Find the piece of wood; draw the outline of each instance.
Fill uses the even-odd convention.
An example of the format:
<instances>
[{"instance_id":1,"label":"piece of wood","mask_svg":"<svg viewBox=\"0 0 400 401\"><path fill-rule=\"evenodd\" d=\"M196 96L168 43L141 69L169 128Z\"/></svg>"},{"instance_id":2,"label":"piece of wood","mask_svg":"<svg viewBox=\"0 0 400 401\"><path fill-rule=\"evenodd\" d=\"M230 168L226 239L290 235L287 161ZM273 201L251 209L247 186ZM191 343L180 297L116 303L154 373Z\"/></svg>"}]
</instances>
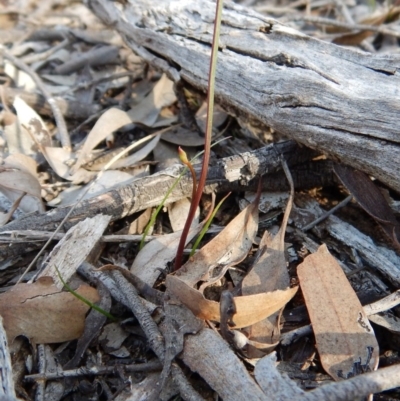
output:
<instances>
[{"instance_id":1,"label":"piece of wood","mask_svg":"<svg viewBox=\"0 0 400 401\"><path fill-rule=\"evenodd\" d=\"M399 75L400 59L398 55L374 55L324 42L307 36L272 19L235 4L226 2L223 13L216 79L216 99L225 109L250 123L266 125L310 147L324 152L331 157L373 176L400 193L400 166L398 162L400 153L400 126L398 118L400 109L399 92L400 79ZM201 91L206 91L215 6L212 1L178 0L161 0L151 4L146 0L127 0L122 4L105 0L90 0L89 4L96 15L120 32L131 49L155 67L164 71L175 81L183 80Z\"/></svg>"},{"instance_id":2,"label":"piece of wood","mask_svg":"<svg viewBox=\"0 0 400 401\"><path fill-rule=\"evenodd\" d=\"M247 152L219 160L209 171L206 190L211 191L250 190L248 184L259 175L275 172L281 168L281 157L285 158L290 166L300 165L299 174L293 170L294 181L301 187L306 181L303 167L303 163L313 157L315 153L304 147L299 147L291 140L274 145L270 145L252 152ZM125 187L120 188L81 202L75 209L65 225L65 231L84 219L100 214L109 215L114 221L150 207L158 206L169 189L173 184L178 176L182 167L176 166L151 176L137 180ZM36 213L27 215L0 228L0 232L31 229L47 231L53 231L71 209L68 205L42 214ZM40 247L40 244L32 242L23 244L11 243L0 244L0 261L6 261L10 266L12 260ZM167 204L191 195L192 191L192 181L189 173L175 188L167 200ZM327 165L312 175L320 182L312 181L312 186L322 186L332 182L333 174ZM286 186L286 178L275 177L275 180L270 180L267 175L263 181L263 187L270 190L278 190L276 186Z\"/></svg>"},{"instance_id":3,"label":"piece of wood","mask_svg":"<svg viewBox=\"0 0 400 401\"><path fill-rule=\"evenodd\" d=\"M16 396L14 386L13 374L12 367L10 352L8 347L7 336L3 326L3 320L0 315L0 364L1 368L0 383L0 400L9 401L16 400Z\"/></svg>"}]
</instances>

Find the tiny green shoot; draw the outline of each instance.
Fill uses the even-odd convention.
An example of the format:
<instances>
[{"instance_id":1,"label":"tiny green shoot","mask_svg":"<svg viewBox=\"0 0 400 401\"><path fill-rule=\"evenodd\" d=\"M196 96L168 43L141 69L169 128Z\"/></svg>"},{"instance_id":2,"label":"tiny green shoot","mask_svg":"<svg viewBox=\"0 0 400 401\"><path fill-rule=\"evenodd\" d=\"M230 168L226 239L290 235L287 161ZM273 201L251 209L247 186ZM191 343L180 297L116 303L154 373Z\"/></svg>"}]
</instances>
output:
<instances>
[{"instance_id":1,"label":"tiny green shoot","mask_svg":"<svg viewBox=\"0 0 400 401\"><path fill-rule=\"evenodd\" d=\"M82 296L75 291L66 283L61 274L58 268L55 266L56 271L59 278L63 285L67 290L69 292L78 299L87 305L91 308L102 314L108 318L114 321L117 320L114 316L101 308Z\"/></svg>"},{"instance_id":2,"label":"tiny green shoot","mask_svg":"<svg viewBox=\"0 0 400 401\"><path fill-rule=\"evenodd\" d=\"M214 218L219 209L223 203L231 193L230 191L217 205L214 209L211 215L205 224L197 238L193 245L189 258L193 256L200 243L202 239L206 233Z\"/></svg>"}]
</instances>

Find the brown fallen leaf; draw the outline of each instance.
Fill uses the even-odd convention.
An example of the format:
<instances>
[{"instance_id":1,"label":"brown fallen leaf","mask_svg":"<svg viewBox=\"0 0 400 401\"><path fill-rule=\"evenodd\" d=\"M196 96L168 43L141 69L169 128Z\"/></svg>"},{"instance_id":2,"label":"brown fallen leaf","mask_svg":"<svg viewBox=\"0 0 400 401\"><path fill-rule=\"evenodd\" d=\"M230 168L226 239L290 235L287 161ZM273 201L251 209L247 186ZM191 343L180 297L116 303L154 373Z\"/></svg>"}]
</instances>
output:
<instances>
[{"instance_id":1,"label":"brown fallen leaf","mask_svg":"<svg viewBox=\"0 0 400 401\"><path fill-rule=\"evenodd\" d=\"M297 270L298 276L312 325L322 365L326 371L336 380L346 379L377 368L379 355L379 347L372 328L360 302L341 268L336 260L329 252L326 245L321 245L317 252L307 257Z\"/></svg>"},{"instance_id":2,"label":"brown fallen leaf","mask_svg":"<svg viewBox=\"0 0 400 401\"><path fill-rule=\"evenodd\" d=\"M265 231L260 243L259 250L259 256L249 272L243 280L242 285L242 295L247 295L272 292L276 290L284 290L290 286L290 278L287 269L287 264L285 256L285 249L284 238L288 220L293 205L294 191L293 183L288 166L283 166L291 188L290 194L281 226L277 234L272 237L268 231ZM271 351L274 343L276 346L280 336L280 318L283 308L270 316L249 328L249 339L254 342L254 347ZM250 357L257 357L261 356L256 351L247 355Z\"/></svg>"},{"instance_id":3,"label":"brown fallen leaf","mask_svg":"<svg viewBox=\"0 0 400 401\"><path fill-rule=\"evenodd\" d=\"M184 264L181 269L176 272L177 277L191 287L193 287L200 281L206 282L212 280L214 270L224 266L232 266L241 262L247 255L250 250L258 229L258 223L259 219L258 212L258 207L260 192L253 203L250 204L244 209L216 236L210 241L197 253Z\"/></svg>"},{"instance_id":4,"label":"brown fallen leaf","mask_svg":"<svg viewBox=\"0 0 400 401\"><path fill-rule=\"evenodd\" d=\"M212 240L196 254L174 275L169 275L166 280L166 285L171 294L190 309L197 317L207 320L220 321L220 303L213 301L207 300L200 291L194 288L199 282L213 282L212 272L214 268L225 268L241 262L247 255L250 250L258 228L258 206L260 193L260 189L254 202L250 204L244 209ZM249 326L264 319L280 309L296 294L297 288L287 289L287 290L236 297L234 299L237 310L233 320L236 328ZM203 283L200 289L205 288Z\"/></svg>"},{"instance_id":5,"label":"brown fallen leaf","mask_svg":"<svg viewBox=\"0 0 400 401\"><path fill-rule=\"evenodd\" d=\"M79 338L83 332L84 328L85 316L89 307L69 292L62 292L54 285L51 277L44 277L31 284L18 284L10 290L0 295L0 314L3 318L4 328L11 343L18 335L23 335L35 343L55 343L73 340ZM96 302L100 299L97 290L87 285L82 285L75 291L92 302Z\"/></svg>"},{"instance_id":6,"label":"brown fallen leaf","mask_svg":"<svg viewBox=\"0 0 400 401\"><path fill-rule=\"evenodd\" d=\"M268 293L264 293L245 296L234 297L237 312L232 319L236 328L240 328L250 326L264 319L280 309L290 301L297 291L298 287L279 290ZM206 299L201 292L191 287L177 277L172 275L168 275L166 281L166 286L176 298L190 309L196 317L206 320L220 322L220 303Z\"/></svg>"}]
</instances>

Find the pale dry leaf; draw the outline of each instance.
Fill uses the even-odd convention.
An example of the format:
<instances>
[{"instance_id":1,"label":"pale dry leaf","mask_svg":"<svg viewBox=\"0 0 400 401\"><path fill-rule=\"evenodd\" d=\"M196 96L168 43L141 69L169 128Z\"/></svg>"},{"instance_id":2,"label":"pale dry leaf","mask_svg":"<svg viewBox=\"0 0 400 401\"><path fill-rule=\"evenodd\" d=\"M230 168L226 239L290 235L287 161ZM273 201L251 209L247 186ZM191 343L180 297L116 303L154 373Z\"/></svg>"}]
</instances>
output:
<instances>
[{"instance_id":1,"label":"pale dry leaf","mask_svg":"<svg viewBox=\"0 0 400 401\"><path fill-rule=\"evenodd\" d=\"M181 235L180 231L161 236L145 245L137 255L131 267L130 271L135 275L148 284L153 286L161 273L161 271L166 269L168 263L172 261L176 255ZM187 243L191 241L200 231L203 225L199 224L190 230L187 239Z\"/></svg>"},{"instance_id":2,"label":"pale dry leaf","mask_svg":"<svg viewBox=\"0 0 400 401\"><path fill-rule=\"evenodd\" d=\"M182 126L177 127L166 132L162 139L172 144L188 147L202 146L204 143L204 135L199 134L198 130L189 129ZM198 125L201 131L205 134L206 120L207 103L203 103L203 104L197 112L195 117ZM227 113L220 108L217 104L214 109L213 116L213 127L217 127L223 124L227 117Z\"/></svg>"},{"instance_id":3,"label":"pale dry leaf","mask_svg":"<svg viewBox=\"0 0 400 401\"><path fill-rule=\"evenodd\" d=\"M212 277L212 273L215 268L228 265L231 266L241 262L247 255L251 248L258 230L258 222L259 218L258 211L258 205L259 197L253 203L249 205L242 211L217 235L183 265L181 269L176 272L177 277L193 288L199 281L209 281Z\"/></svg>"},{"instance_id":4,"label":"pale dry leaf","mask_svg":"<svg viewBox=\"0 0 400 401\"><path fill-rule=\"evenodd\" d=\"M168 205L168 214L171 225L174 232L183 230L184 226L185 225L190 208L191 203L188 198L184 198L173 203ZM196 225L199 224L200 211L197 207L195 216L192 225Z\"/></svg>"},{"instance_id":5,"label":"pale dry leaf","mask_svg":"<svg viewBox=\"0 0 400 401\"><path fill-rule=\"evenodd\" d=\"M13 105L17 113L18 118L20 125L25 127L28 131L32 138L39 147L51 146L52 142L51 134L46 125L39 115L24 101L20 97L16 96Z\"/></svg>"},{"instance_id":6,"label":"pale dry leaf","mask_svg":"<svg viewBox=\"0 0 400 401\"><path fill-rule=\"evenodd\" d=\"M143 146L143 147L132 154L119 160L112 164L111 168L116 169L129 167L137 163L142 160L149 155L150 151L151 153L160 140L161 134L156 136L150 141Z\"/></svg>"},{"instance_id":7,"label":"pale dry leaf","mask_svg":"<svg viewBox=\"0 0 400 401\"><path fill-rule=\"evenodd\" d=\"M83 182L87 182L97 174L94 172L88 171L82 168L78 168L71 176L69 164L74 157L74 154L67 150L63 148L59 147L43 147L42 150L44 156L55 173L59 176L76 184Z\"/></svg>"},{"instance_id":8,"label":"pale dry leaf","mask_svg":"<svg viewBox=\"0 0 400 401\"><path fill-rule=\"evenodd\" d=\"M10 62L7 59L4 63L4 70L5 74L13 80L15 84L15 86L26 91L31 92L35 91L37 89L36 84L33 80L30 75L18 69Z\"/></svg>"},{"instance_id":9,"label":"pale dry leaf","mask_svg":"<svg viewBox=\"0 0 400 401\"><path fill-rule=\"evenodd\" d=\"M117 234L126 235L136 235L143 234L150 220L151 216L153 212L153 208L147 208L133 221L129 225L121 229ZM153 224L149 229L147 234L152 235L154 227Z\"/></svg>"},{"instance_id":10,"label":"pale dry leaf","mask_svg":"<svg viewBox=\"0 0 400 401\"><path fill-rule=\"evenodd\" d=\"M188 147L203 146L204 144L204 136L200 135L196 130L190 129L183 126L176 126L178 127L173 127L169 130L163 135L163 140L172 144Z\"/></svg>"},{"instance_id":11,"label":"pale dry leaf","mask_svg":"<svg viewBox=\"0 0 400 401\"><path fill-rule=\"evenodd\" d=\"M41 74L41 78L60 86L64 88L69 88L73 87L76 83L77 79L77 75L78 74L75 73L67 75L47 74ZM48 87L47 84L46 87Z\"/></svg>"},{"instance_id":12,"label":"pale dry leaf","mask_svg":"<svg viewBox=\"0 0 400 401\"><path fill-rule=\"evenodd\" d=\"M240 328L250 326L264 319L279 310L290 301L297 291L298 287L279 290L268 293L264 293L245 296L234 297L237 312L233 318L235 324L235 328ZM166 285L168 289L175 297L192 311L197 318L219 322L220 320L220 303L206 299L201 292L193 288L176 276L168 275L166 279Z\"/></svg>"},{"instance_id":13,"label":"pale dry leaf","mask_svg":"<svg viewBox=\"0 0 400 401\"><path fill-rule=\"evenodd\" d=\"M132 120L126 112L116 108L109 109L99 118L86 139L83 147L80 152L77 160L75 164L71 169L71 175L75 174L81 165L90 161L90 153L100 142L107 138L107 136L124 126L132 123Z\"/></svg>"},{"instance_id":14,"label":"pale dry leaf","mask_svg":"<svg viewBox=\"0 0 400 401\"><path fill-rule=\"evenodd\" d=\"M4 326L9 340L11 343L16 336L23 335L34 343L55 343L73 340L80 337L84 328L85 316L89 307L69 292L60 292L50 277L44 277L33 284L18 284L10 290L0 295L0 314L3 318ZM97 302L99 298L97 290L87 285L82 285L75 291L79 294L92 302Z\"/></svg>"},{"instance_id":15,"label":"pale dry leaf","mask_svg":"<svg viewBox=\"0 0 400 401\"><path fill-rule=\"evenodd\" d=\"M76 169L75 175L69 177L69 170L68 163L73 159L74 155L65 149L53 147L51 146L52 142L51 135L45 124L39 115L19 97L16 97L13 104L17 112L19 122L21 126L25 128L46 159L49 164L56 173L58 175L63 178L68 179L74 182L82 182L90 174L81 169L80 170Z\"/></svg>"},{"instance_id":16,"label":"pale dry leaf","mask_svg":"<svg viewBox=\"0 0 400 401\"><path fill-rule=\"evenodd\" d=\"M100 195L118 187L125 186L133 182L136 178L126 172L113 170L106 170L94 184L90 183L83 186L77 186L71 187L61 192L58 196L48 203L49 206L56 207L60 207L76 203L77 199L86 200ZM85 194L81 199L83 193Z\"/></svg>"},{"instance_id":17,"label":"pale dry leaf","mask_svg":"<svg viewBox=\"0 0 400 401\"><path fill-rule=\"evenodd\" d=\"M5 159L4 164L0 168L0 191L12 202L16 202L24 193L26 194L20 201L19 208L26 213L38 211L43 212L44 210L44 206L41 199L41 187L36 175L36 162L28 156L21 154L14 154L9 156Z\"/></svg>"},{"instance_id":18,"label":"pale dry leaf","mask_svg":"<svg viewBox=\"0 0 400 401\"><path fill-rule=\"evenodd\" d=\"M173 82L167 78L167 77L164 73L161 78L154 87L152 91L137 105L127 112L133 122L140 123L149 127L154 126L159 116L161 108L172 105L177 100L173 88Z\"/></svg>"},{"instance_id":19,"label":"pale dry leaf","mask_svg":"<svg viewBox=\"0 0 400 401\"><path fill-rule=\"evenodd\" d=\"M2 226L8 223L8 222L11 218L13 214L18 207L21 201L25 195L25 193L22 193L20 197L17 199L15 201L12 205L7 213L0 212L0 226Z\"/></svg>"},{"instance_id":20,"label":"pale dry leaf","mask_svg":"<svg viewBox=\"0 0 400 401\"><path fill-rule=\"evenodd\" d=\"M35 177L37 176L37 165L36 161L32 158L26 155L20 153L16 153L8 156L4 161L5 165L9 168L13 168L30 174Z\"/></svg>"},{"instance_id":21,"label":"pale dry leaf","mask_svg":"<svg viewBox=\"0 0 400 401\"><path fill-rule=\"evenodd\" d=\"M379 347L372 328L358 298L341 268L336 260L329 252L326 245L321 245L316 253L309 255L297 269L298 276L312 325L321 362L326 372L330 374L335 380L345 379L360 373L376 369L379 356Z\"/></svg>"},{"instance_id":22,"label":"pale dry leaf","mask_svg":"<svg viewBox=\"0 0 400 401\"><path fill-rule=\"evenodd\" d=\"M20 153L28 155L32 155L36 153L34 149L35 143L28 132L25 127L21 126L21 125L16 115L10 112L4 110L3 122L4 124L4 137L6 141L9 153L12 154L16 153Z\"/></svg>"},{"instance_id":23,"label":"pale dry leaf","mask_svg":"<svg viewBox=\"0 0 400 401\"><path fill-rule=\"evenodd\" d=\"M221 109L223 108L217 104L213 109L213 127L218 127L225 123L225 122L228 117L228 115L225 110ZM203 102L203 103L197 111L195 116L198 125L204 134L206 130L207 110L207 106L208 108L207 102Z\"/></svg>"}]
</instances>

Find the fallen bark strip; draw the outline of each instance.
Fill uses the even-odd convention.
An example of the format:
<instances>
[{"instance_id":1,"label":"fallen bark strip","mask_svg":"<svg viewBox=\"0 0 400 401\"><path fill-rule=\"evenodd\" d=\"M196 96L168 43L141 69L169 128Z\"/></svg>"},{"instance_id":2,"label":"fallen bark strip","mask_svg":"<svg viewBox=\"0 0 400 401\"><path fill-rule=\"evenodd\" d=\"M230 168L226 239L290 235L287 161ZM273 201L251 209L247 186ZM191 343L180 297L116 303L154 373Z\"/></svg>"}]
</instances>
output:
<instances>
[{"instance_id":1,"label":"fallen bark strip","mask_svg":"<svg viewBox=\"0 0 400 401\"><path fill-rule=\"evenodd\" d=\"M399 119L400 105L398 89L400 84L400 56L373 55L327 43L307 36L272 19L230 2L224 5L220 42L222 49L219 53L216 80L216 96L219 102L226 110L250 123L266 125L305 145L323 152L335 159L372 175L400 193L400 165L398 161L400 153ZM96 15L120 32L129 46L149 63L165 72L176 81L182 80L205 93L208 79L208 67L214 20L215 4L210 1L178 0L160 0L150 6L147 0L126 1L122 4L105 0L89 0L89 4Z\"/></svg>"},{"instance_id":2,"label":"fallen bark strip","mask_svg":"<svg viewBox=\"0 0 400 401\"><path fill-rule=\"evenodd\" d=\"M248 185L258 176L263 174L276 173L281 167L281 157L285 158L289 166L298 166L298 174L296 174L297 167L293 169L294 180L298 187L303 186L309 183L311 187L318 185L322 186L333 182L333 174L328 163L311 163L319 168L312 171L312 176L308 178L304 169L308 164L304 162L308 162L316 153L305 147L299 147L294 141L286 141L274 145L270 145L252 152L247 152L219 160L215 166L210 167L207 183L207 191L246 190L252 187ZM129 185L84 201L76 207L65 226L63 230L67 230L73 225L86 218L92 217L100 213L111 216L112 222L137 212L160 204L165 194L175 181L180 172L180 166L176 167L133 182ZM46 231L54 231L69 211L71 207L61 207L42 214L36 213L27 215L0 228L0 232L31 229ZM41 246L36 243L26 243L24 244L0 244L0 262L10 258L16 258ZM167 200L167 204L192 195L192 180L188 173L178 184ZM278 174L272 181L267 175L263 181L265 190L277 190L277 186L286 187L286 179Z\"/></svg>"}]
</instances>

